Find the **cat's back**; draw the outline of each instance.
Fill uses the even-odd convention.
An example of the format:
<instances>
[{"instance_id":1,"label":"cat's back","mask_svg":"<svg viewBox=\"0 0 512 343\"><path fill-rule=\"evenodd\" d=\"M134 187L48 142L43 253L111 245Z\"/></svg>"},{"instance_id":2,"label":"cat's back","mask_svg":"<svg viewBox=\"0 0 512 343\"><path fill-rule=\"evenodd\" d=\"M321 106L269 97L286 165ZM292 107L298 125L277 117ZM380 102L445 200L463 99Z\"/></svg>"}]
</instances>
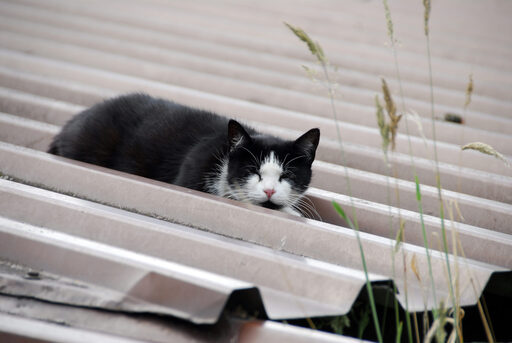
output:
<instances>
[{"instance_id":1,"label":"cat's back","mask_svg":"<svg viewBox=\"0 0 512 343\"><path fill-rule=\"evenodd\" d=\"M184 154L192 142L199 140L206 136L211 136L223 131L227 126L227 120L212 113L191 108L164 99L154 98L145 94L129 94L101 102L78 114L69 121L55 138L50 147L49 152L58 155L121 170L132 168L125 167L130 158L142 156L147 160L158 160L164 151L168 155L179 157ZM132 172L136 170L126 170Z\"/></svg>"}]
</instances>

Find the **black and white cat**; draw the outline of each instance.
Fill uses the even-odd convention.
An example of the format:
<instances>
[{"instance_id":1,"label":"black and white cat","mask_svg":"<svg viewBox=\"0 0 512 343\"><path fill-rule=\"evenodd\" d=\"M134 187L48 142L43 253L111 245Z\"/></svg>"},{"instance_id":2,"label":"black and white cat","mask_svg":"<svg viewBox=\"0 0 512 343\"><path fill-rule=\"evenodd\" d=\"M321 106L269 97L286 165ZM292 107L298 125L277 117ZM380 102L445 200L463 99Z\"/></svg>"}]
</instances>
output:
<instances>
[{"instance_id":1,"label":"black and white cat","mask_svg":"<svg viewBox=\"0 0 512 343\"><path fill-rule=\"evenodd\" d=\"M297 215L303 202L302 197L311 180L311 167L320 138L320 129L311 129L294 141L287 141L258 132L237 122L209 112L195 109L143 94L130 94L102 102L80 113L71 119L54 139L49 148L50 153L122 171L217 195Z\"/></svg>"}]
</instances>

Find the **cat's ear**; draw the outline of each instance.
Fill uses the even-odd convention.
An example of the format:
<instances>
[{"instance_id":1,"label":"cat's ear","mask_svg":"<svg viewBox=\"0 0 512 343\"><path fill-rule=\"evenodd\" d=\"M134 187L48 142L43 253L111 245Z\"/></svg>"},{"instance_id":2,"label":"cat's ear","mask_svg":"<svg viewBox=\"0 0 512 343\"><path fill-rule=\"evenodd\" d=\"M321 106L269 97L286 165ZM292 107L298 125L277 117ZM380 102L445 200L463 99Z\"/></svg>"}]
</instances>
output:
<instances>
[{"instance_id":1,"label":"cat's ear","mask_svg":"<svg viewBox=\"0 0 512 343\"><path fill-rule=\"evenodd\" d=\"M319 143L320 135L320 130L317 128L315 128L310 130L298 138L294 143L295 149L299 150L299 153L305 154L308 159L313 162L315 155L316 150Z\"/></svg>"},{"instance_id":2,"label":"cat's ear","mask_svg":"<svg viewBox=\"0 0 512 343\"><path fill-rule=\"evenodd\" d=\"M244 144L246 144L252 140L249 135L246 131L241 124L236 121L231 119L228 124L228 137L230 149L231 151Z\"/></svg>"}]
</instances>

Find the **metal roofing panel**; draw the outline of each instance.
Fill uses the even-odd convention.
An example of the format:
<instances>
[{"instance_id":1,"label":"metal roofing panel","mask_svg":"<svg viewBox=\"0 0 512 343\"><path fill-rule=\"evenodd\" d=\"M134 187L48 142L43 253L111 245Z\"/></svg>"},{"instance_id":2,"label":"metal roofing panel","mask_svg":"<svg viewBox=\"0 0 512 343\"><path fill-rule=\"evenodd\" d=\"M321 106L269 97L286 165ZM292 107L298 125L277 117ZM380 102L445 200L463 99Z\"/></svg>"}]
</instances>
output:
<instances>
[{"instance_id":1,"label":"metal roofing panel","mask_svg":"<svg viewBox=\"0 0 512 343\"><path fill-rule=\"evenodd\" d=\"M68 306L45 302L41 302L34 299L24 299L21 307L19 301L15 298L0 295L0 339L5 340L10 343L32 342L83 343L97 342L114 343L149 342L170 343L195 343L205 342L228 343L236 342L245 343L265 342L270 343L293 342L343 343L362 342L366 341L287 325L278 322L250 320L246 321L237 319L228 320L224 319L214 326L204 326L199 329L195 326L169 318L162 318L143 315L134 318L122 313L100 311L93 309Z\"/></svg>"},{"instance_id":2,"label":"metal roofing panel","mask_svg":"<svg viewBox=\"0 0 512 343\"><path fill-rule=\"evenodd\" d=\"M318 212L322 214L324 221L340 225L348 225L339 216L332 206L332 201L335 201L345 208L352 208L357 215L359 224L364 231L383 237L392 237L390 230L390 224L394 227L399 226L399 219L404 220L407 227L407 234L403 241L420 246L423 244L422 229L422 220L427 235L431 237L442 237L440 218L425 214L421 219L419 213L365 200L316 189L310 189L309 194ZM453 238L456 232L461 243L465 246L474 247L466 252L466 257L476 260L492 263L508 268L512 268L512 257L508 254L512 249L512 235L485 229L445 219L445 226L448 243L451 247L454 243ZM440 246L432 249L443 250ZM389 225L381 225L387 221Z\"/></svg>"},{"instance_id":3,"label":"metal roofing panel","mask_svg":"<svg viewBox=\"0 0 512 343\"><path fill-rule=\"evenodd\" d=\"M188 70L195 70L234 78L241 77L245 80L273 86L280 86L279 91L283 93L282 86L293 82L308 83L306 79L291 78L282 75L280 80L275 80L280 74L266 72L269 76L265 79L261 79L265 71L251 69L243 65L238 66L236 70L232 71L236 64L223 61L217 61L210 58L184 54L170 49L155 48L151 45L139 44L135 47L124 40L112 39L99 34L95 35L85 34L81 31L62 30L62 28L55 28L55 23L48 25L40 25L28 20L24 22L7 18L1 24L7 30L32 35L36 34L40 37L54 41L66 43L70 43L84 47L131 56L158 63L163 63ZM475 113L469 111L467 115L467 126L472 127L484 128L505 133L512 128L512 121L505 118L497 118ZM303 94L309 89L303 89L299 101L289 101L289 106L294 105L288 109L304 112L316 111L322 113L329 113L329 105L325 96L318 97ZM473 139L472 135L476 134L478 138L485 139L498 148L503 148L507 153L509 136L502 136L490 135L481 130L466 129L465 135L469 139ZM359 98L364 99L366 105L373 106L372 93L359 90L342 89L353 100ZM427 112L429 104L415 102L414 106L419 113ZM412 140L418 154L427 153L427 151L421 151L423 147L421 139ZM441 124L439 135L449 140L458 140L457 135L443 135L444 124ZM455 112L458 108L440 106L439 111L448 112ZM366 119L366 125L373 124L373 118L369 116L359 116ZM424 119L425 133L430 136L428 123L428 119ZM377 132L373 132L375 137L374 141L379 143ZM260 95L267 100L272 97ZM274 88L267 91L276 92ZM199 84L193 88L201 88ZM475 115L477 120L472 120ZM344 105L340 103L342 110ZM63 27L68 28L68 24Z\"/></svg>"},{"instance_id":4,"label":"metal roofing panel","mask_svg":"<svg viewBox=\"0 0 512 343\"><path fill-rule=\"evenodd\" d=\"M509 234L512 230L508 227L508 223L512 218L512 205L507 204L454 192L442 190L443 197L448 203L456 201L459 209L464 215L463 222L475 226ZM382 175L349 168L347 171L352 183L352 193L353 197L384 204L387 200L387 191L386 186L388 182L398 188L401 201L399 205L393 201L390 205L411 211L417 211L416 194L416 185L412 182L393 178ZM58 132L58 127L52 125L26 119L22 119L17 116L0 113L0 138L5 142L45 151L54 135ZM346 193L346 184L338 181L346 176L339 166L321 161L316 161L313 166L314 176L311 184L316 188L311 188L309 195L314 197L315 192L325 190L342 194ZM422 184L422 203L424 211L430 215L437 215L439 209L437 188L428 186ZM320 219L330 223L339 224L341 219L337 214L333 213L332 209L328 209L327 213L323 213ZM318 214L313 212L308 216L314 219L319 219ZM459 218L453 219L460 222ZM315 206L319 205L314 201Z\"/></svg>"},{"instance_id":5,"label":"metal roofing panel","mask_svg":"<svg viewBox=\"0 0 512 343\"><path fill-rule=\"evenodd\" d=\"M465 155L477 169L464 167L462 155L458 155L462 165L439 162L439 166L444 188L477 196L509 203L512 201L512 171L503 167L501 162L492 160L487 164L488 156L472 155ZM29 112L32 118L55 124L61 124L83 108L75 105L59 102L58 106L50 99L10 90L0 88L0 100L4 110L22 116ZM348 142L343 145L348 166L386 175L390 172L383 160L382 153L379 148L374 148ZM396 167L396 176L403 179L411 179L413 170L410 157L406 154L397 152L390 155L389 159ZM339 144L332 139L322 138L317 156L324 161L338 163L340 159ZM414 164L419 177L424 185L436 185L435 176L432 172L432 160L424 158L414 157ZM297 131L286 129L272 125L252 122L253 126L268 132L288 138L294 138L301 133ZM254 118L260 116L264 110L268 113L270 121L270 108L257 107L259 114L255 113L250 117L244 118ZM486 169L486 165L493 166L492 171L500 170L500 175L478 169ZM273 116L281 117L277 111ZM454 161L457 157L453 156L450 161Z\"/></svg>"},{"instance_id":6,"label":"metal roofing panel","mask_svg":"<svg viewBox=\"0 0 512 343\"><path fill-rule=\"evenodd\" d=\"M286 89L253 84L240 83L239 79L225 77L192 71L188 69L177 68L162 64L152 64L146 61L129 59L124 51L117 51L117 54L105 54L105 48L91 49L90 44L86 44L87 48L76 47L76 35L69 35L69 41L75 49L85 49L78 55L66 45L55 43L53 39L45 40L36 40L30 35L22 35L6 31L0 37L3 46L19 51L28 43L32 42L32 49L46 57L65 59L71 62L88 65L96 68L113 70L117 72L164 82L171 82L182 86L243 99L247 94L264 99L263 103L272 106L280 104L297 104L297 108L286 109L315 114L330 113L330 105L327 98L312 99L303 93L299 92L292 94ZM478 123L473 127L464 127L464 139L471 141L479 140L487 142L506 154L511 154L512 139L505 133L512 130L512 121L504 118L498 118L496 123L492 128ZM461 134L454 134L453 130L461 130L448 123L439 122L436 129L438 139L446 144L439 143L439 151L447 150L444 154L440 154L441 160L452 161L450 155L457 154L457 146L451 146L445 143L460 144ZM340 109L349 114L354 113L354 118L344 118L344 120L361 124L359 118L369 118L364 124L368 126L374 124L374 108L369 106L354 108ZM415 155L419 157L430 157L429 151L420 137L412 140L412 145L415 149ZM379 147L380 143L377 130L371 130L372 139L367 139L364 144ZM429 119L424 118L422 131L428 138L432 137ZM403 143L398 145L398 150L407 154L407 147L405 138L398 138ZM472 163L479 159L478 155L472 159L461 157L461 164ZM335 137L335 129L332 122L326 132L328 136ZM355 127L341 123L342 127L349 135ZM415 126L411 125L410 132L417 136L421 136ZM140 69L133 66L144 62L145 68ZM500 171L499 164L493 161L494 169ZM488 123L494 118L484 117L483 122ZM39 34L42 30L33 30L34 34ZM217 87L219 83L224 84L222 88ZM119 63L118 58L123 59L123 63ZM499 133L498 130L504 130L504 134ZM269 100L276 98L275 103ZM20 28L26 26L15 25ZM109 48L113 44L106 44ZM98 36L95 41L102 38ZM368 134L363 131L363 136ZM450 112L446 110L442 113Z\"/></svg>"},{"instance_id":7,"label":"metal roofing panel","mask_svg":"<svg viewBox=\"0 0 512 343\"><path fill-rule=\"evenodd\" d=\"M13 115L0 112L0 137L2 141L9 143L39 150L46 151L52 140L53 136L57 134L60 128L53 125L30 120Z\"/></svg>"},{"instance_id":8,"label":"metal roofing panel","mask_svg":"<svg viewBox=\"0 0 512 343\"><path fill-rule=\"evenodd\" d=\"M323 315L337 315L347 313L365 282L365 277L360 271L331 264L304 257L299 257L208 233L118 209L4 180L0 180L0 215L16 220L53 229L73 236L77 236L183 264L238 279L253 284L259 288L267 314L271 318L292 318ZM370 281L386 281L387 277L370 274Z\"/></svg>"},{"instance_id":9,"label":"metal roofing panel","mask_svg":"<svg viewBox=\"0 0 512 343\"><path fill-rule=\"evenodd\" d=\"M132 37L122 37L125 39L111 39L102 34L90 35L81 30L72 31L67 23L58 29L55 29L56 23L52 21L51 25L34 24L33 18L23 23L18 22L19 19L6 18L3 24L6 30L38 36L56 42L70 43L76 46L80 46L104 52L110 52L130 57L143 58L146 63L150 61L180 67L184 70L196 70L228 77L232 79L242 76L245 81L257 77L254 81L261 84L268 83L261 79L265 71L252 70L245 65L239 66L237 71L226 73L222 70L233 69L236 63L227 63L222 60L215 60L206 56L202 59L196 55L187 55L170 48L164 49L160 47L156 48L152 45L145 45L139 42L138 48L125 42ZM484 113L475 113L470 109L466 115L466 126L475 127L506 133L512 128L512 122L507 117L502 118L489 116ZM307 94L303 93L300 100L286 102L286 106L297 106L293 109L308 112L312 110L322 113L329 113L327 99L323 96L323 102ZM438 134L449 140L458 139L457 135L449 134L453 128L441 122ZM353 102L357 98L365 99L367 105L373 106L372 100L372 94L358 90L354 93L359 95L351 98ZM412 102L419 113L428 112L429 102ZM476 133L501 147L502 142L481 130ZM439 115L449 112L457 111L459 107L449 107L438 105ZM373 125L373 116L360 116L357 120L366 120L367 125ZM465 134L468 139L472 136L473 130L466 128ZM198 84L194 84L194 88L207 87L207 83L202 82ZM266 95L264 101L270 101L274 97ZM280 85L289 84L290 80L279 82ZM424 131L429 135L429 126L425 125ZM265 92L265 88L261 88L255 92ZM345 104L340 102L339 107L344 108ZM182 78L177 82L188 82ZM177 68L178 73L184 72ZM278 104L283 105L282 99ZM503 145L504 150L509 148ZM507 141L506 135L502 137ZM274 72L273 81L276 77ZM350 111L347 116L351 117ZM415 131L414 126L410 129ZM306 82L303 78L301 82Z\"/></svg>"},{"instance_id":10,"label":"metal roofing panel","mask_svg":"<svg viewBox=\"0 0 512 343\"><path fill-rule=\"evenodd\" d=\"M452 268L457 266L462 305L473 305L488 283L501 279L496 275L511 268L512 171L497 160L472 152L460 152L459 146L470 141L485 141L512 158L511 36L499 33L512 30L507 14L512 7L502 0L492 6L456 1L433 6L431 18L433 87L429 86L423 37L423 14L417 11L422 6L406 0L392 4L393 21L410 29L400 32L398 55L401 79L398 83L393 53L381 43L388 40L384 12L380 2L302 0L299 7L294 0L220 1L169 2L157 0L92 1L86 3L70 0L5 0L0 2L0 113L0 172L14 177L16 182L0 180L1 222L16 227L44 227L60 237L91 241L92 245L116 249L228 277L236 283L258 287L267 312L275 317L337 314L347 312L364 282L356 236L331 208L333 198L347 209L354 203L372 281L393 280L399 289L398 299L404 307L407 288L409 310L418 311L435 306L428 287L407 270L413 261L421 274L427 272L427 258L422 241L412 163L420 180L425 224L431 249L442 249L439 240L439 203L431 153L433 144L430 114L430 90L435 93L436 143L445 205L456 204L463 216L445 222L449 241L452 233L457 233L469 259L449 255ZM322 135L309 196L323 222L297 218L176 187L51 156L42 152L60 127L70 116L105 97L137 90L236 117L264 131L292 139L308 127L320 127ZM249 341L328 341L341 338L270 322L238 322L230 320L197 336L193 328L170 320L168 327L145 317L140 323L119 313L109 314L27 300L31 305L20 309L14 299L0 295L1 308L23 317L46 320L59 313L68 318L73 330L138 340L151 336L157 341L230 341L243 338ZM393 171L383 161L375 116L374 95L380 92L380 75L384 76L393 91L403 87L403 102L419 114L422 129L410 124L410 142L414 157L409 157L409 140L400 127L396 152L389 155ZM283 20L303 26L321 44L333 65L341 66L336 73L338 95L334 102L342 116L336 124L331 118L330 100L325 89L305 78L299 65L314 66L307 51L282 24ZM431 250L438 302L449 297L445 255ZM347 196L344 171L340 165L336 127L341 128L353 199ZM394 261L389 256L395 243L390 224L399 227L397 215L406 220L404 241ZM471 106L463 110L468 72L475 80ZM464 124L443 122L445 113L463 114ZM1 331L19 333L17 319L11 318ZM70 275L74 273L52 262L44 266ZM43 251L54 243L44 239L38 242ZM96 249L88 258L101 258ZM26 243L36 238L21 235ZM108 327L101 320L120 324ZM8 255L22 257L16 250ZM184 222L188 227L167 222Z\"/></svg>"},{"instance_id":11,"label":"metal roofing panel","mask_svg":"<svg viewBox=\"0 0 512 343\"><path fill-rule=\"evenodd\" d=\"M272 343L291 342L304 343L317 342L334 343L336 342L345 343L366 342L363 340L341 336L327 335L319 331L308 330L303 328L295 328L288 325L284 325L274 322L267 321L265 322L255 322L244 324L240 331L239 339L241 343L256 343L263 342Z\"/></svg>"},{"instance_id":12,"label":"metal roofing panel","mask_svg":"<svg viewBox=\"0 0 512 343\"><path fill-rule=\"evenodd\" d=\"M361 264L354 231L322 222L298 218L263 208L226 199L219 199L211 195L90 165L3 143L0 143L0 157L9 163L1 167L1 172L29 183L37 185L123 208L136 209L143 213L155 215L213 232L293 253L352 268L358 268ZM367 261L370 271L389 276L393 275L392 266L382 256L389 256L392 241L382 237L361 233L364 248L368 250ZM468 286L461 294L461 304L474 304L493 271L505 270L495 265L489 265L476 261L466 260L469 271L459 276L461 284L471 284L473 280L477 280L478 295ZM432 253L433 265L437 275L436 284L438 294L449 294L444 274L445 262L443 255ZM427 270L425 249L404 244L404 250L409 252L406 260L407 264L414 255L418 258L418 269ZM409 295L409 309L420 311L425 307L422 295ZM398 297L402 302L405 291L401 280L403 274L398 267L395 278L398 287L401 292ZM413 275L407 274L408 287L421 286ZM427 307L434 306L433 299L428 299ZM404 261L395 255L397 266ZM103 185L99 188L90 188L90 184ZM221 211L224 216L214 216ZM346 247L340 252L339 246ZM130 196L125 196L128 189Z\"/></svg>"},{"instance_id":13,"label":"metal roofing panel","mask_svg":"<svg viewBox=\"0 0 512 343\"><path fill-rule=\"evenodd\" d=\"M510 250L511 241L509 236L499 233L469 226L465 224L447 221L447 231L457 230L463 243L467 245L473 245L483 237L487 238L484 244L478 244L479 249L472 249L467 252L468 257L501 265L510 267L512 263L506 252ZM369 232L383 236L387 236L389 232L389 228L380 224L390 215L394 216L396 221L398 220L398 210L385 205L381 205L377 203L370 203L367 201L360 201L356 199L354 203L359 212L358 216L363 219L360 221L362 226ZM348 197L325 191L317 190L312 189L309 194L314 195L314 205L318 204L320 211L325 219L332 223L338 224L342 222L329 204L333 199L346 206L351 206L352 202ZM419 215L402 209L401 215L407 222L409 233L405 241L420 245L422 241L420 221ZM426 228L429 233L438 232L440 225L439 219L429 216L424 216ZM490 255L487 251L492 245L494 254ZM323 201L324 205L320 206L319 202ZM448 234L448 241L452 235ZM369 211L372 215L367 215ZM323 214L324 210L328 213ZM159 215L165 215L160 212Z\"/></svg>"},{"instance_id":14,"label":"metal roofing panel","mask_svg":"<svg viewBox=\"0 0 512 343\"><path fill-rule=\"evenodd\" d=\"M118 292L117 296L103 303L92 305L108 309L173 315L197 323L216 323L232 292L241 291L241 297L253 297L258 296L250 284L204 271L95 242L0 217L0 256L4 260L88 282ZM91 305L89 304L75 303L75 299L66 299L69 303L77 305Z\"/></svg>"},{"instance_id":15,"label":"metal roofing panel","mask_svg":"<svg viewBox=\"0 0 512 343\"><path fill-rule=\"evenodd\" d=\"M0 339L4 342L19 343L23 342L26 343L30 342L39 343L86 343L93 342L116 343L134 343L143 341L129 339L124 337L118 337L108 334L104 334L75 328L71 328L56 324L9 315L0 313Z\"/></svg>"}]
</instances>

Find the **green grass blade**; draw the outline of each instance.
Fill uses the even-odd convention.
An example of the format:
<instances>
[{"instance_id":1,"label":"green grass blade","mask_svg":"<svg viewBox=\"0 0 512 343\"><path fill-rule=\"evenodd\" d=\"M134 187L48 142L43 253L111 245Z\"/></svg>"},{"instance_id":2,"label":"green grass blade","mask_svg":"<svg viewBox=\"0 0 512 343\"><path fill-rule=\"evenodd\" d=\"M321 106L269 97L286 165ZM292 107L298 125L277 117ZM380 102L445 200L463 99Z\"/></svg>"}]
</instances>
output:
<instances>
[{"instance_id":1,"label":"green grass blade","mask_svg":"<svg viewBox=\"0 0 512 343\"><path fill-rule=\"evenodd\" d=\"M430 99L432 131L433 146L434 150L435 167L436 183L438 192L438 196L440 208L441 230L442 239L445 256L451 300L456 313L455 322L456 327L459 327L459 319L456 301L453 286L452 274L449 259L448 245L447 242L445 226L444 207L440 177L438 156L437 151L436 127L435 122L434 97L432 63L429 29L429 22L431 6L430 0L423 0L425 17L425 31L427 54L429 77ZM460 338L457 330L457 338Z\"/></svg>"},{"instance_id":2,"label":"green grass blade","mask_svg":"<svg viewBox=\"0 0 512 343\"><path fill-rule=\"evenodd\" d=\"M374 299L373 292L369 279L367 267L364 252L361 241L359 235L359 229L355 227L351 220L346 214L340 205L336 202L332 201L333 206L338 214L348 223L351 228L355 231L360 252L365 276L366 280L366 286L368 294L370 300L370 304L372 312L373 319L379 342L383 342L378 319L377 312Z\"/></svg>"},{"instance_id":3,"label":"green grass blade","mask_svg":"<svg viewBox=\"0 0 512 343\"><path fill-rule=\"evenodd\" d=\"M430 281L431 279L432 288L434 303L437 304L437 301L435 285L433 275L431 261L427 236L423 218L423 212L421 198L421 193L419 181L417 176L415 175L416 192L416 196L418 201L418 207L420 214L420 219L422 230L423 242L426 252L429 271ZM435 319L438 316L436 308L434 306L433 313Z\"/></svg>"},{"instance_id":4,"label":"green grass blade","mask_svg":"<svg viewBox=\"0 0 512 343\"><path fill-rule=\"evenodd\" d=\"M394 342L399 343L401 342L401 338L403 326L403 322L400 322L397 328L397 332L396 341Z\"/></svg>"},{"instance_id":5,"label":"green grass blade","mask_svg":"<svg viewBox=\"0 0 512 343\"><path fill-rule=\"evenodd\" d=\"M349 196L352 204L353 217L354 221L353 223L338 204L333 203L335 209L356 233L357 240L359 247L366 280L366 284L373 316L375 327L379 342L382 342L382 337L378 321L376 308L371 287L369 280L364 253L359 235L357 218L351 190L348 172L345 161L345 157L341 135L334 98L334 90L327 71L328 63L323 50L319 44L315 42L301 29L286 23L284 24L301 40L306 43L310 51L317 59L321 66L324 73L325 79L327 82L329 98L336 127L336 131L339 145L340 145L341 161L344 166L345 177Z\"/></svg>"},{"instance_id":6,"label":"green grass blade","mask_svg":"<svg viewBox=\"0 0 512 343\"><path fill-rule=\"evenodd\" d=\"M350 227L354 229L354 225L353 224L344 211L341 207L337 202L334 201L332 202L333 206L337 212L345 221Z\"/></svg>"}]
</instances>

